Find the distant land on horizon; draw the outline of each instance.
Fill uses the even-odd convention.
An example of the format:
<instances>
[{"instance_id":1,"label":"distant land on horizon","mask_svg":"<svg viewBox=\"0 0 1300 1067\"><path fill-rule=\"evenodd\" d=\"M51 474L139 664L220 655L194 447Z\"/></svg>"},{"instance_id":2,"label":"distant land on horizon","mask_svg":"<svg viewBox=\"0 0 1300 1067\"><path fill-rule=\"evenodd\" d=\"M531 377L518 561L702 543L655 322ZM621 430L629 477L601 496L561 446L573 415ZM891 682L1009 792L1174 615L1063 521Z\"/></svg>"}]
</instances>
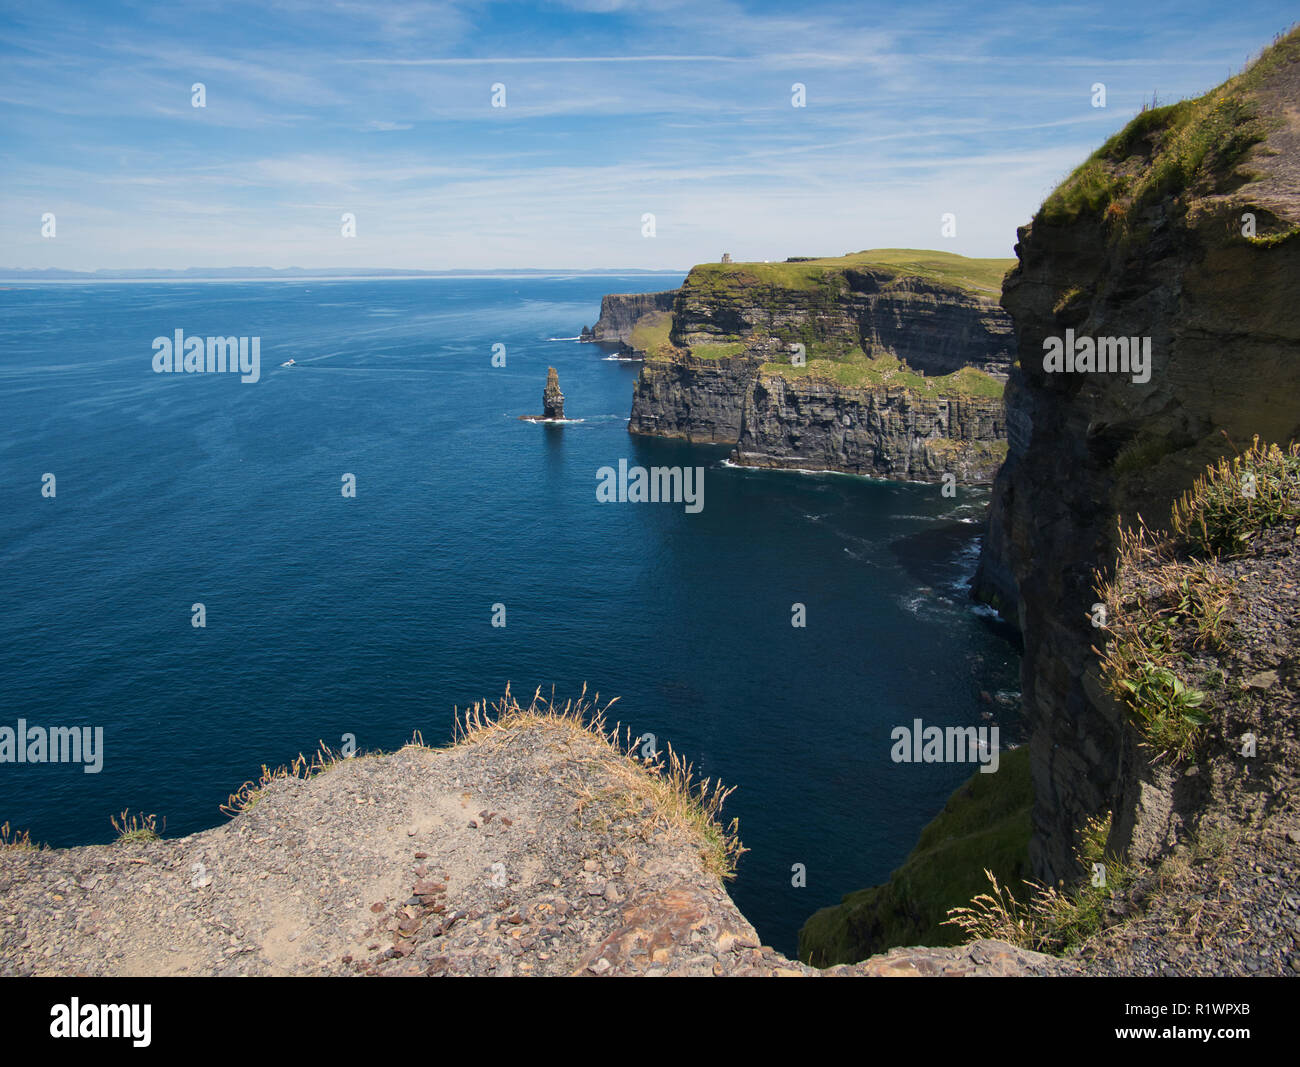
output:
<instances>
[{"instance_id":1,"label":"distant land on horizon","mask_svg":"<svg viewBox=\"0 0 1300 1067\"><path fill-rule=\"evenodd\" d=\"M685 275L691 268L673 269L620 268L521 268L426 270L378 268L282 268L246 267L201 268L192 267L181 269L158 268L79 270L56 268L0 268L0 281L83 280L208 280L324 278L406 278L498 275L542 275L563 274L586 275L612 274L631 275Z\"/></svg>"}]
</instances>

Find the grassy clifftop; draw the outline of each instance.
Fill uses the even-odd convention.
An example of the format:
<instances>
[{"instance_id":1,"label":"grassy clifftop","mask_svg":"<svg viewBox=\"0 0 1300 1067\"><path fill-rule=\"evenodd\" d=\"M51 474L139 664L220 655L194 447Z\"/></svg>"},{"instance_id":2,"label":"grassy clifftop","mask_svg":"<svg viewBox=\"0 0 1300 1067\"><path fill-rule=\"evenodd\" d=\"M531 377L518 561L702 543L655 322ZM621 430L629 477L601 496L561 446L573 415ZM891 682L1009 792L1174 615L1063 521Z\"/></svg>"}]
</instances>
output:
<instances>
[{"instance_id":1,"label":"grassy clifftop","mask_svg":"<svg viewBox=\"0 0 1300 1067\"><path fill-rule=\"evenodd\" d=\"M885 280L910 277L971 292L995 297L1000 291L1003 276L1015 263L1015 259L974 259L940 251L907 249L873 249L843 256L767 262L708 263L693 267L684 284L684 289L705 289L764 286L806 291L832 287L842 281L845 270L869 271Z\"/></svg>"},{"instance_id":2,"label":"grassy clifftop","mask_svg":"<svg viewBox=\"0 0 1300 1067\"><path fill-rule=\"evenodd\" d=\"M1050 225L1065 225L1089 214L1098 215L1121 232L1133 226L1142 209L1166 195L1229 193L1246 175L1237 173L1248 152L1284 122L1271 101L1278 75L1300 59L1300 28L1276 40L1249 68L1202 96L1144 110L1094 152L1045 200L1036 218ZM1258 237L1268 241L1291 236L1296 230Z\"/></svg>"},{"instance_id":3,"label":"grassy clifftop","mask_svg":"<svg viewBox=\"0 0 1300 1067\"><path fill-rule=\"evenodd\" d=\"M790 259L784 262L711 263L694 266L680 290L672 312L647 314L637 321L631 336L632 345L654 361L719 360L748 354L767 374L824 379L844 388L905 388L925 395L1002 396L1002 381L978 368L997 361L1009 328L995 302L1004 276L1015 260L973 259L943 252L911 249L876 249L839 257ZM803 346L802 359L791 359L797 345Z\"/></svg>"}]
</instances>

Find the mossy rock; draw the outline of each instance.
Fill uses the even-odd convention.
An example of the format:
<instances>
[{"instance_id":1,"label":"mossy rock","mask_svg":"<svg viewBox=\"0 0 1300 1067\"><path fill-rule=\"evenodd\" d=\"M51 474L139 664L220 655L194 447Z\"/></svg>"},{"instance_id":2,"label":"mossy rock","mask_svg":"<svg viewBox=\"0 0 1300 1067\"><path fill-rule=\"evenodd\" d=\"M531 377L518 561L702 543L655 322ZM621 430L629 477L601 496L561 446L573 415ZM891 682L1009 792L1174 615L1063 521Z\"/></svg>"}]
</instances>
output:
<instances>
[{"instance_id":1,"label":"mossy rock","mask_svg":"<svg viewBox=\"0 0 1300 1067\"><path fill-rule=\"evenodd\" d=\"M974 367L963 367L952 373L940 376L927 376L911 370L896 356L888 352L870 358L858 347L837 358L820 358L814 350L809 352L806 364L797 367L786 363L764 363L760 369L765 374L793 379L803 377L827 379L849 388L903 388L919 396L940 399L951 397L976 397L1001 398L1006 387L1004 382Z\"/></svg>"}]
</instances>

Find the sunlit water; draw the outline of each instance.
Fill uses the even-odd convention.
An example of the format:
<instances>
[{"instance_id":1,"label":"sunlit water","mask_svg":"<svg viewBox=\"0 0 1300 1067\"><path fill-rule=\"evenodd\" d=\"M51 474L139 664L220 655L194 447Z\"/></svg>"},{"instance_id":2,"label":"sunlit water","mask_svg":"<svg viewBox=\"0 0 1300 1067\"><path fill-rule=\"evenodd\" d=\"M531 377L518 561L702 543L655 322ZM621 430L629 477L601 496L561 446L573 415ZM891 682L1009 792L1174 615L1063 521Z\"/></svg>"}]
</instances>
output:
<instances>
[{"instance_id":1,"label":"sunlit water","mask_svg":"<svg viewBox=\"0 0 1300 1067\"><path fill-rule=\"evenodd\" d=\"M979 695L1015 689L1017 652L966 600L984 499L967 491L945 500L936 487L729 468L725 449L630 437L625 426L638 365L608 361L599 349L567 340L596 318L602 293L667 288L675 279L609 276L361 281L19 286L0 292L0 725L103 726L103 772L66 765L0 764L0 817L54 845L110 841L109 814L127 809L164 815L169 837L221 823L218 803L258 770L353 733L362 748L397 748L418 729L429 743L448 738L454 709L512 688L575 697L583 685L619 700L612 715L738 788L728 805L748 849L732 894L767 942L792 953L798 928L813 910L887 877L971 766L896 764L889 759L891 727L910 723L988 725L980 713L996 711L1008 744L1015 720ZM262 379L153 373L151 341L180 327L188 334L260 336ZM695 515L673 503L598 503L596 471L619 463L705 467L704 509ZM552 428L516 419L539 410L548 365L557 367L572 424ZM793 604L805 604L807 628L791 626ZM356 499L340 494L343 474L356 476ZM55 498L40 495L45 472L57 476ZM191 625L192 604L205 605L206 628ZM492 627L493 604L505 604L507 626ZM806 866L807 887L791 884L794 864ZM506 367L490 365L496 343L505 345Z\"/></svg>"}]
</instances>

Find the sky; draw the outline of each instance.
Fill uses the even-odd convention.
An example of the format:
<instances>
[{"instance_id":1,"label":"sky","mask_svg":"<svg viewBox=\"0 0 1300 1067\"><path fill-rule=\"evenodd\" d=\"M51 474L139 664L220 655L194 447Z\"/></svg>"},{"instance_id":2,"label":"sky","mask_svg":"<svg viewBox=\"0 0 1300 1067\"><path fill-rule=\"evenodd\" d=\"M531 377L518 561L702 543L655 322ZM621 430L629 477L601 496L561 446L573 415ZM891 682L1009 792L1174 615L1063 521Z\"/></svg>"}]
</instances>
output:
<instances>
[{"instance_id":1,"label":"sky","mask_svg":"<svg viewBox=\"0 0 1300 1067\"><path fill-rule=\"evenodd\" d=\"M1155 95L1162 104L1204 92L1237 71L1296 18L1279 0L973 4L924 0L838 3L593 0L533 4L386 0L131 3L0 0L0 268L110 269L224 267L684 269L728 252L738 261L835 254L877 247L935 248L975 256L1012 256L1016 232L1056 184ZM1094 84L1105 84L1106 107L1094 107ZM194 107L194 83L203 84L205 107ZM355 236L344 236L344 213L355 219Z\"/></svg>"}]
</instances>

